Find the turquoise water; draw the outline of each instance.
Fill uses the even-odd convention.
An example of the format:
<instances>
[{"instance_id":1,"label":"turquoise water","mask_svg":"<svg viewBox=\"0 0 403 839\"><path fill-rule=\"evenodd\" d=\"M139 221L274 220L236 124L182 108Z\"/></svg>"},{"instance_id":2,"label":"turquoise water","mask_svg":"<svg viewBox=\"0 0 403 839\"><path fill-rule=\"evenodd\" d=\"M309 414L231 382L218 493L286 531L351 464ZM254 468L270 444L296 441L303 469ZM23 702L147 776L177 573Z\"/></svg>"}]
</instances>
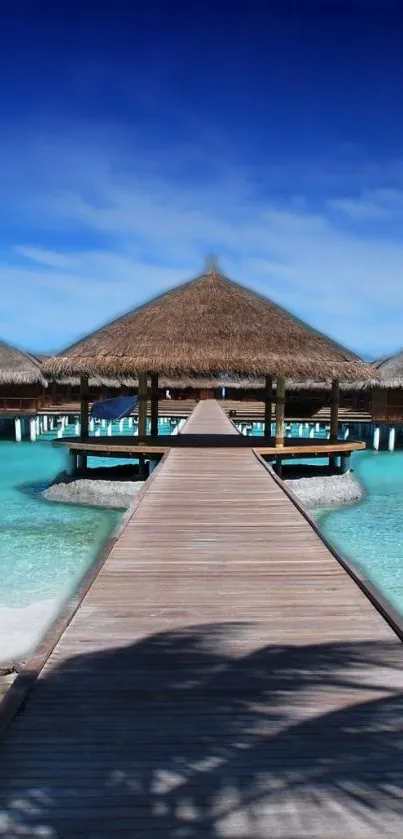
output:
<instances>
[{"instance_id":1,"label":"turquoise water","mask_svg":"<svg viewBox=\"0 0 403 839\"><path fill-rule=\"evenodd\" d=\"M92 508L53 504L41 499L38 493L56 474L65 468L65 454L45 443L20 443L0 442L1 471L0 476L0 564L1 571L0 606L25 606L42 599L69 593L119 519L121 513Z\"/></svg>"},{"instance_id":2,"label":"turquoise water","mask_svg":"<svg viewBox=\"0 0 403 839\"><path fill-rule=\"evenodd\" d=\"M119 520L122 512L50 503L40 498L39 490L49 483L66 466L66 452L54 448L48 443L16 443L0 441L0 659L0 663L26 654L37 642L65 599L74 588Z\"/></svg>"},{"instance_id":3,"label":"turquoise water","mask_svg":"<svg viewBox=\"0 0 403 839\"><path fill-rule=\"evenodd\" d=\"M352 459L352 466L358 478L366 489L366 498L358 504L341 508L320 511L316 517L321 530L343 555L351 559L364 570L366 574L381 590L393 605L403 614L403 451L391 452L356 452Z\"/></svg>"}]
</instances>

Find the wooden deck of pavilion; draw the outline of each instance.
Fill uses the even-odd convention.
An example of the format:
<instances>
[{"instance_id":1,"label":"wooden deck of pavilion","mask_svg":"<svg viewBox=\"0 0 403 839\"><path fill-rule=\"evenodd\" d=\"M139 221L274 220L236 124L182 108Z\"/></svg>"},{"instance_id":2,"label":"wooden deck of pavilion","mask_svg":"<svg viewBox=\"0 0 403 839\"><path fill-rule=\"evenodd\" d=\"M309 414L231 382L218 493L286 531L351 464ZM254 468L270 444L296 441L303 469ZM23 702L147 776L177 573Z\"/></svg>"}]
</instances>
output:
<instances>
[{"instance_id":1,"label":"wooden deck of pavilion","mask_svg":"<svg viewBox=\"0 0 403 839\"><path fill-rule=\"evenodd\" d=\"M96 457L130 458L135 459L141 455L152 460L175 448L212 448L216 450L220 448L250 448L265 457L278 460L287 460L294 457L302 458L311 457L321 458L339 456L347 461L344 471L349 467L349 459L352 452L366 449L365 442L350 440L333 442L326 439L286 438L281 448L277 447L273 438L212 434L187 434L187 435L147 437L143 440L133 436L107 437L90 437L85 440L75 437L68 437L53 440L54 447L68 448L73 457L82 455Z\"/></svg>"},{"instance_id":2,"label":"wooden deck of pavilion","mask_svg":"<svg viewBox=\"0 0 403 839\"><path fill-rule=\"evenodd\" d=\"M0 834L9 837L130 837L185 839L273 839L400 837L403 814L403 648L396 634L334 555L281 485L251 450L238 448L202 449L172 449L150 478L141 499L70 622L56 642L51 633L12 688L2 712L7 715L25 682L40 668L38 680L6 734L0 749ZM184 429L185 433L236 432L216 402L200 402Z\"/></svg>"}]
</instances>

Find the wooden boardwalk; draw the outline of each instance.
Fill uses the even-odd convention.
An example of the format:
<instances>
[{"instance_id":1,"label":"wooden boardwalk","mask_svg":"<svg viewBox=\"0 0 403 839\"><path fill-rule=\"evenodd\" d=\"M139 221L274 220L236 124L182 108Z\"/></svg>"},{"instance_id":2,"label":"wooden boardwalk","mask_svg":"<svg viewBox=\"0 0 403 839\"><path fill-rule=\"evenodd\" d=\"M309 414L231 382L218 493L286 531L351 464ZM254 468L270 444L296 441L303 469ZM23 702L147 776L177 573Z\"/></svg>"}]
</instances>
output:
<instances>
[{"instance_id":1,"label":"wooden boardwalk","mask_svg":"<svg viewBox=\"0 0 403 839\"><path fill-rule=\"evenodd\" d=\"M152 477L145 494L71 622L57 644L26 704L8 730L0 749L0 836L105 839L132 837L148 839L313 839L373 839L403 836L403 647L395 634L253 452L242 449L183 449L172 450ZM233 433L233 427L214 401L200 403L184 429L190 433Z\"/></svg>"}]
</instances>

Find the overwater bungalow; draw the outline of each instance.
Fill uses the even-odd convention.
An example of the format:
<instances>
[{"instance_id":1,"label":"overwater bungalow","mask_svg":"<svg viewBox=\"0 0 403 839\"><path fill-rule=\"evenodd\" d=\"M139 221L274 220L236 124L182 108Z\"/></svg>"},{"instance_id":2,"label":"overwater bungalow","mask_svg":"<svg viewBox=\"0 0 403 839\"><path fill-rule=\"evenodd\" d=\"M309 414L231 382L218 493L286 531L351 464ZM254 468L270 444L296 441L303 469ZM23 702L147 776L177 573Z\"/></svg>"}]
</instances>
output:
<instances>
[{"instance_id":1,"label":"overwater bungalow","mask_svg":"<svg viewBox=\"0 0 403 839\"><path fill-rule=\"evenodd\" d=\"M46 401L48 383L42 372L40 359L5 342L0 341L0 432L7 435L15 433L15 439L22 439L24 435L35 434L31 421Z\"/></svg>"},{"instance_id":2,"label":"overwater bungalow","mask_svg":"<svg viewBox=\"0 0 403 839\"><path fill-rule=\"evenodd\" d=\"M403 349L393 355L380 358L372 364L377 376L377 380L373 382L370 390L371 398L371 411L372 421L375 425L374 438L374 448L387 447L392 450L396 444L403 445Z\"/></svg>"},{"instance_id":3,"label":"overwater bungalow","mask_svg":"<svg viewBox=\"0 0 403 839\"><path fill-rule=\"evenodd\" d=\"M374 362L374 367L378 375L378 380L372 388L372 416L374 421L389 423L403 423L403 350L391 356L384 357Z\"/></svg>"},{"instance_id":4,"label":"overwater bungalow","mask_svg":"<svg viewBox=\"0 0 403 839\"><path fill-rule=\"evenodd\" d=\"M81 443L83 451L88 451L88 418L89 382L92 377L113 378L123 382L132 376L138 378L139 412L139 429L137 444L147 451L146 422L147 404L150 385L151 407L151 439L158 438L158 404L160 379L181 380L185 378L205 377L223 382L226 377L263 379L264 385L264 435L268 442L271 436L272 405L275 401L276 433L270 445L281 455L285 440L284 432L286 379L329 381L331 388L330 442L337 443L339 394L339 382L369 379L369 368L357 355L311 327L272 301L228 279L212 264L204 274L149 301L87 336L45 363L44 370L49 378L80 377L81 423ZM74 450L78 450L79 444L76 439Z\"/></svg>"}]
</instances>

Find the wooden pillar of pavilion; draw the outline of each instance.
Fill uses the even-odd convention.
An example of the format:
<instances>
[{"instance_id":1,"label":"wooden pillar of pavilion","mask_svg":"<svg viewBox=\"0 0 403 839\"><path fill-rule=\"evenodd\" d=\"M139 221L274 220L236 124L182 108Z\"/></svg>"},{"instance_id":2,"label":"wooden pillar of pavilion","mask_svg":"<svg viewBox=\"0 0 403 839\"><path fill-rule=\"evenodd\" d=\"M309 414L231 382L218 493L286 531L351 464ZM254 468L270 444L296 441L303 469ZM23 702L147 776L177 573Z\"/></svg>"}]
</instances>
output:
<instances>
[{"instance_id":1,"label":"wooden pillar of pavilion","mask_svg":"<svg viewBox=\"0 0 403 839\"><path fill-rule=\"evenodd\" d=\"M275 444L276 448L281 448L284 444L284 427L285 405L285 378L279 375L276 380L276 429Z\"/></svg>"},{"instance_id":2,"label":"wooden pillar of pavilion","mask_svg":"<svg viewBox=\"0 0 403 839\"><path fill-rule=\"evenodd\" d=\"M80 377L80 434L81 440L88 438L89 434L89 382L87 374ZM85 471L87 467L87 455L83 454L77 458L77 464L79 469Z\"/></svg>"},{"instance_id":3,"label":"wooden pillar of pavilion","mask_svg":"<svg viewBox=\"0 0 403 839\"><path fill-rule=\"evenodd\" d=\"M339 382L336 378L332 380L331 395L330 422L330 442L337 443L338 433L339 397ZM329 468L333 470L336 469L337 461L337 457L332 454L329 458Z\"/></svg>"},{"instance_id":4,"label":"wooden pillar of pavilion","mask_svg":"<svg viewBox=\"0 0 403 839\"><path fill-rule=\"evenodd\" d=\"M158 437L158 373L153 373L155 374L151 374L151 437Z\"/></svg>"},{"instance_id":5,"label":"wooden pillar of pavilion","mask_svg":"<svg viewBox=\"0 0 403 839\"><path fill-rule=\"evenodd\" d=\"M275 408L276 418L275 441L275 447L279 449L283 448L284 444L284 427L285 405L285 378L280 376L276 377L276 401ZM275 470L280 478L282 475L282 461L281 457L275 457Z\"/></svg>"},{"instance_id":6,"label":"wooden pillar of pavilion","mask_svg":"<svg viewBox=\"0 0 403 839\"><path fill-rule=\"evenodd\" d=\"M144 441L146 434L147 412L148 384L148 379L147 374L139 374L138 381L138 395L139 399L138 404L138 439Z\"/></svg>"},{"instance_id":7,"label":"wooden pillar of pavilion","mask_svg":"<svg viewBox=\"0 0 403 839\"><path fill-rule=\"evenodd\" d=\"M264 399L264 437L271 437L271 420L272 414L273 392L273 376L266 376L265 382Z\"/></svg>"}]
</instances>

